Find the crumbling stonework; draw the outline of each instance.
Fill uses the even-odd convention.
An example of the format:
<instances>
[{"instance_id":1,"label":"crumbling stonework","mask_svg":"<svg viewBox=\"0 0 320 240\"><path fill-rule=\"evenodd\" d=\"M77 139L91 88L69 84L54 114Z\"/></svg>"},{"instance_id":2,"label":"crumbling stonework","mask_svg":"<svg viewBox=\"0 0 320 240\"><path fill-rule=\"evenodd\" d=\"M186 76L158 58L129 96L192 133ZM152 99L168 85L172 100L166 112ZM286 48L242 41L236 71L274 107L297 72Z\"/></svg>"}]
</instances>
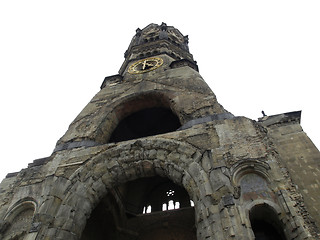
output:
<instances>
[{"instance_id":1,"label":"crumbling stonework","mask_svg":"<svg viewBox=\"0 0 320 240\"><path fill-rule=\"evenodd\" d=\"M0 184L0 239L7 239L168 239L254 239L260 236L270 239L319 239L320 214L319 175L320 153L304 133L299 124L300 114L293 113L264 117L257 122L244 117L235 117L223 108L198 72L196 63L188 50L188 39L176 29L165 24L151 24L142 30L138 29L125 55L125 60L118 74L106 78L97 94L70 125L68 130L57 143L55 150L50 157L36 160L18 173L8 175ZM147 62L142 62L143 73L129 73L128 68L135 62L154 56L163 60L163 64L155 69L147 68ZM180 126L171 125L175 116Z\"/></svg>"}]
</instances>

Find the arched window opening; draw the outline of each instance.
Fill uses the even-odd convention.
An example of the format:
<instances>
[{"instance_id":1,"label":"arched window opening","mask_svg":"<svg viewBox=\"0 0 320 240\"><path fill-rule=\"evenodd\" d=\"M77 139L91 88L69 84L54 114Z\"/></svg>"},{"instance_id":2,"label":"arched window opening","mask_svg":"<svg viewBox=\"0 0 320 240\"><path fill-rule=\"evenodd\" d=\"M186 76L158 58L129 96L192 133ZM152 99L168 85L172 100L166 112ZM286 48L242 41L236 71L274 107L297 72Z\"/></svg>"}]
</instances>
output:
<instances>
[{"instance_id":1,"label":"arched window opening","mask_svg":"<svg viewBox=\"0 0 320 240\"><path fill-rule=\"evenodd\" d=\"M173 200L170 200L168 203L168 210L171 210L175 209L175 205Z\"/></svg>"},{"instance_id":2,"label":"arched window opening","mask_svg":"<svg viewBox=\"0 0 320 240\"><path fill-rule=\"evenodd\" d=\"M242 177L240 181L240 186L242 199L246 201L252 201L258 199L273 199L274 197L274 193L269 189L268 184L265 178L255 173L248 173L243 176Z\"/></svg>"},{"instance_id":3,"label":"arched window opening","mask_svg":"<svg viewBox=\"0 0 320 240\"><path fill-rule=\"evenodd\" d=\"M117 193L114 191L110 191L110 193L104 197L96 207L91 213L90 217L87 221L86 226L83 232L80 240L109 240L120 239L121 233L119 230L124 222L123 219L124 214L121 210L121 205L117 199Z\"/></svg>"},{"instance_id":4,"label":"arched window opening","mask_svg":"<svg viewBox=\"0 0 320 240\"><path fill-rule=\"evenodd\" d=\"M166 211L167 209L167 204L165 203L163 203L162 207L162 211Z\"/></svg>"},{"instance_id":5,"label":"arched window opening","mask_svg":"<svg viewBox=\"0 0 320 240\"><path fill-rule=\"evenodd\" d=\"M27 201L19 204L15 207L14 207L6 218L6 220L8 223L8 227L4 235L4 239L23 239L26 234L27 234L31 227L32 222L35 210L35 203L31 201Z\"/></svg>"},{"instance_id":6,"label":"arched window opening","mask_svg":"<svg viewBox=\"0 0 320 240\"><path fill-rule=\"evenodd\" d=\"M123 201L126 211L126 216L128 217L127 228L133 229L139 233L139 237L134 238L141 240L153 239L158 240L162 239L189 240L196 240L196 234L194 209L191 205L190 197L185 189L166 178L156 176L154 177L142 178L129 182L120 186L121 198ZM166 222L166 226L162 225Z\"/></svg>"},{"instance_id":7,"label":"arched window opening","mask_svg":"<svg viewBox=\"0 0 320 240\"><path fill-rule=\"evenodd\" d=\"M252 208L250 211L249 215L252 229L256 240L286 240L283 229L283 225L278 218L275 212L272 208L267 205L263 204L265 205L258 205Z\"/></svg>"},{"instance_id":8,"label":"arched window opening","mask_svg":"<svg viewBox=\"0 0 320 240\"><path fill-rule=\"evenodd\" d=\"M196 234L194 208L190 206L190 199L185 189L175 184L168 179L156 176L157 177L142 178L119 185L109 190L107 194L92 212L80 239L83 240L107 240L111 239L114 240L131 239L142 240L153 239L157 240L164 239L187 240L196 240ZM162 209L166 209L172 206L177 210L163 212Z\"/></svg>"},{"instance_id":9,"label":"arched window opening","mask_svg":"<svg viewBox=\"0 0 320 240\"><path fill-rule=\"evenodd\" d=\"M162 204L162 211L164 211L178 209L180 208L180 202L176 200L172 200L174 199L175 191L170 189L166 192L167 199L164 200L167 201ZM191 207L191 204L190 205Z\"/></svg>"},{"instance_id":10,"label":"arched window opening","mask_svg":"<svg viewBox=\"0 0 320 240\"><path fill-rule=\"evenodd\" d=\"M124 203L126 211L129 215L134 215L151 213L158 212L169 210L185 208L191 208L191 202L188 194L185 189L166 178L155 176L156 177L141 178L124 184L119 187L119 192Z\"/></svg>"},{"instance_id":11,"label":"arched window opening","mask_svg":"<svg viewBox=\"0 0 320 240\"><path fill-rule=\"evenodd\" d=\"M144 206L150 205L152 210L151 212L165 211L170 210L176 210L181 208L192 207L191 204L190 199L186 191L181 187L177 185L166 179L161 178L159 179L164 179L157 184L153 185L148 194L144 200Z\"/></svg>"},{"instance_id":12,"label":"arched window opening","mask_svg":"<svg viewBox=\"0 0 320 240\"><path fill-rule=\"evenodd\" d=\"M160 134L171 132L177 130L181 126L180 122L178 118L170 109L162 107L154 107L141 110L133 113L125 118L121 121L113 132L109 141L110 142L117 142L129 140L134 139Z\"/></svg>"},{"instance_id":13,"label":"arched window opening","mask_svg":"<svg viewBox=\"0 0 320 240\"><path fill-rule=\"evenodd\" d=\"M151 205L148 206L143 208L143 214L150 213L151 213Z\"/></svg>"}]
</instances>

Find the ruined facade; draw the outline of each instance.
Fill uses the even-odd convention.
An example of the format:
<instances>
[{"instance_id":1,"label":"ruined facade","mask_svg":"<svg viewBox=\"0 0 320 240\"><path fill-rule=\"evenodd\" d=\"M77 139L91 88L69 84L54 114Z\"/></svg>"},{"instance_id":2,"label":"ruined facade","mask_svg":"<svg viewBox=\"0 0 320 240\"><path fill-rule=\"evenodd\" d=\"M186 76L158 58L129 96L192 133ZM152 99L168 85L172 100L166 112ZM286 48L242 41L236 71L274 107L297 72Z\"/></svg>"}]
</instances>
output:
<instances>
[{"instance_id":1,"label":"ruined facade","mask_svg":"<svg viewBox=\"0 0 320 240\"><path fill-rule=\"evenodd\" d=\"M199 74L197 65L188 49L188 37L183 35L176 28L163 24L151 24L143 29L138 29L125 54L125 60L117 75L106 77L99 91L70 125L68 130L57 143L55 150L49 157L36 160L18 173L8 174L0 186L0 239L78 239L82 240L93 239L140 239L206 240L213 239L319 239L320 215L320 153L300 127L300 111L264 117L256 121L243 117L234 116L219 104L213 92Z\"/></svg>"}]
</instances>

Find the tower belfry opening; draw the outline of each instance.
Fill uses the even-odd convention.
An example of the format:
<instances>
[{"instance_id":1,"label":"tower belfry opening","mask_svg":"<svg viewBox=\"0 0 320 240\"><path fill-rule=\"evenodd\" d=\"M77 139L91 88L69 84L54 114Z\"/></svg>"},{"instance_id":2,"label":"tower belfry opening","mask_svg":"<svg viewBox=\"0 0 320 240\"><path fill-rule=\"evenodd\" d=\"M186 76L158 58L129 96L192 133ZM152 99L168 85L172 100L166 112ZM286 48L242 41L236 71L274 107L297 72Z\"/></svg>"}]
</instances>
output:
<instances>
[{"instance_id":1,"label":"tower belfry opening","mask_svg":"<svg viewBox=\"0 0 320 240\"><path fill-rule=\"evenodd\" d=\"M269 116L265 115L257 121L244 117L237 117L225 110L200 74L197 64L189 50L189 38L174 27L163 23L149 25L142 29L137 29L125 54L125 59L117 74L105 78L98 92L70 125L66 133L59 139L53 152L49 157L35 160L19 172L10 174L0 183L0 239L7 240L17 239L40 240L52 239L83 240L164 240L207 240L212 239L235 240L246 239L307 240L320 239L320 216L319 171L320 153L302 129L300 123L301 111Z\"/></svg>"},{"instance_id":2,"label":"tower belfry opening","mask_svg":"<svg viewBox=\"0 0 320 240\"><path fill-rule=\"evenodd\" d=\"M165 94L166 93L154 91L130 96L130 98L122 102L114 108L115 115L114 120L115 124L111 132L108 142L118 142L167 133L175 131L182 126L176 113L172 109L170 102L170 97Z\"/></svg>"},{"instance_id":3,"label":"tower belfry opening","mask_svg":"<svg viewBox=\"0 0 320 240\"><path fill-rule=\"evenodd\" d=\"M130 115L122 120L112 134L109 142L116 142L129 140L144 137L160 134L171 132L177 130L181 125L177 116L173 114L171 110L166 108L160 107L154 107L141 110Z\"/></svg>"}]
</instances>

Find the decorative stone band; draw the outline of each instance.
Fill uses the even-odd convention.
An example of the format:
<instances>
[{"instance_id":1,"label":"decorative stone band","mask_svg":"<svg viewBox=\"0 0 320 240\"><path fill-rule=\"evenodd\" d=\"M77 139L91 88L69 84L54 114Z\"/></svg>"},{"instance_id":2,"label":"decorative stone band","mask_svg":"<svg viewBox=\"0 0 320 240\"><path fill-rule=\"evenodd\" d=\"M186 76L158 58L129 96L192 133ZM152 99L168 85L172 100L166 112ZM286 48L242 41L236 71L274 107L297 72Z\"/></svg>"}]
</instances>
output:
<instances>
[{"instance_id":1,"label":"decorative stone band","mask_svg":"<svg viewBox=\"0 0 320 240\"><path fill-rule=\"evenodd\" d=\"M56 146L53 152L53 153L64 150L69 150L74 148L85 147L92 147L97 146L102 144L91 140L83 140L81 141L75 141L63 143Z\"/></svg>"},{"instance_id":2,"label":"decorative stone band","mask_svg":"<svg viewBox=\"0 0 320 240\"><path fill-rule=\"evenodd\" d=\"M234 118L234 115L230 113L220 113L222 114L217 114L211 115L204 117L191 120L186 123L177 130L185 130L183 129L191 128L192 126L208 122L219 120L230 119Z\"/></svg>"}]
</instances>

